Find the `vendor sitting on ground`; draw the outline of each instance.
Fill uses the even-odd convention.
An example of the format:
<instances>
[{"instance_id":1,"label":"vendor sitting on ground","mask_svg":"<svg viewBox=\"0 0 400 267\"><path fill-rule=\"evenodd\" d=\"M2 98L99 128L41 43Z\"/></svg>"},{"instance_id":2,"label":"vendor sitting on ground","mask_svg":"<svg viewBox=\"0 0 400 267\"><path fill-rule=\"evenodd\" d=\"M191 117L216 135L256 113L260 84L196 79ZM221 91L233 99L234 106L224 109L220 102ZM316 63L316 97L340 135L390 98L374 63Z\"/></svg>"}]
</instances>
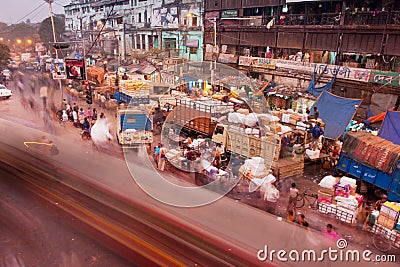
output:
<instances>
[{"instance_id":1,"label":"vendor sitting on ground","mask_svg":"<svg viewBox=\"0 0 400 267\"><path fill-rule=\"evenodd\" d=\"M388 199L387 195L382 195L380 200L376 201L374 206L375 210L381 211L380 210L382 206L387 200Z\"/></svg>"}]
</instances>

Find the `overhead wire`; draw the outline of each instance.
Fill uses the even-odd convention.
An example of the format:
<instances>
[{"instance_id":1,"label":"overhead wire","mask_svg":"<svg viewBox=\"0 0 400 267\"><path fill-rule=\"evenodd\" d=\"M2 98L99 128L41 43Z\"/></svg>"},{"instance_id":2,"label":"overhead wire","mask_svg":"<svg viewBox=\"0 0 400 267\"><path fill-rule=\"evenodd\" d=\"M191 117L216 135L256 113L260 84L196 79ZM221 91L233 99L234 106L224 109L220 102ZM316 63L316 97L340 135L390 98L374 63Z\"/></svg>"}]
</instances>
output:
<instances>
[{"instance_id":1,"label":"overhead wire","mask_svg":"<svg viewBox=\"0 0 400 267\"><path fill-rule=\"evenodd\" d=\"M32 14L36 11L37 12L33 17L29 18L32 19L38 15L41 11L41 7L42 9L46 3L44 2L35 8L27 14L25 15L14 23L12 24L17 24ZM10 33L14 31L14 29L10 28L6 29L8 30L0 31L0 34L5 34Z\"/></svg>"},{"instance_id":2,"label":"overhead wire","mask_svg":"<svg viewBox=\"0 0 400 267\"><path fill-rule=\"evenodd\" d=\"M118 0L115 0L110 11L107 14L107 16L100 30L92 44L88 51L87 50L86 54L89 54L92 49L97 42L100 37L100 36L102 33L106 24L114 10L116 4Z\"/></svg>"},{"instance_id":3,"label":"overhead wire","mask_svg":"<svg viewBox=\"0 0 400 267\"><path fill-rule=\"evenodd\" d=\"M37 7L21 18L14 23L18 23L20 22L34 12L45 5L46 4L45 2L41 4Z\"/></svg>"}]
</instances>

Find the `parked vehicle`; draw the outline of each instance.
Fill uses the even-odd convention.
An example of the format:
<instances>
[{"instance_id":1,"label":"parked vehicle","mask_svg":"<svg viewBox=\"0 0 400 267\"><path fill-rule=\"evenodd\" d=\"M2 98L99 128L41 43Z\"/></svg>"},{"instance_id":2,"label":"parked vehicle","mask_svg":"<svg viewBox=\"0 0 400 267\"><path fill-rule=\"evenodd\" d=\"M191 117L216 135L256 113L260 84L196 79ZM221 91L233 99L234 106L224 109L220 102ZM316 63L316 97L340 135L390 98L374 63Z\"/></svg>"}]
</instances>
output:
<instances>
[{"instance_id":1,"label":"parked vehicle","mask_svg":"<svg viewBox=\"0 0 400 267\"><path fill-rule=\"evenodd\" d=\"M5 76L7 81L11 80L12 78L12 73L9 69L5 69L3 70L2 71L2 75Z\"/></svg>"},{"instance_id":2,"label":"parked vehicle","mask_svg":"<svg viewBox=\"0 0 400 267\"><path fill-rule=\"evenodd\" d=\"M1 84L0 85L0 98L2 98L3 100L3 98L7 99L11 97L12 95L12 91L5 86Z\"/></svg>"},{"instance_id":3,"label":"parked vehicle","mask_svg":"<svg viewBox=\"0 0 400 267\"><path fill-rule=\"evenodd\" d=\"M125 109L118 109L116 114L117 130L117 139L120 144L127 147L134 147L138 146L142 144L146 144L150 145L153 141L153 123L151 119L147 110L138 108L136 109L129 108Z\"/></svg>"},{"instance_id":4,"label":"parked vehicle","mask_svg":"<svg viewBox=\"0 0 400 267\"><path fill-rule=\"evenodd\" d=\"M190 99L177 99L175 108L173 112L173 117L174 123L182 127L188 131L192 131L211 139L214 142L223 145L228 153L232 154L236 154L246 158L255 157L262 157L267 162L271 162L279 158L280 144L280 139L276 137L272 132L270 136L257 137L243 132L240 128L230 124L224 124L223 122L228 114L229 110L233 108L233 104L215 100L193 101Z\"/></svg>"}]
</instances>

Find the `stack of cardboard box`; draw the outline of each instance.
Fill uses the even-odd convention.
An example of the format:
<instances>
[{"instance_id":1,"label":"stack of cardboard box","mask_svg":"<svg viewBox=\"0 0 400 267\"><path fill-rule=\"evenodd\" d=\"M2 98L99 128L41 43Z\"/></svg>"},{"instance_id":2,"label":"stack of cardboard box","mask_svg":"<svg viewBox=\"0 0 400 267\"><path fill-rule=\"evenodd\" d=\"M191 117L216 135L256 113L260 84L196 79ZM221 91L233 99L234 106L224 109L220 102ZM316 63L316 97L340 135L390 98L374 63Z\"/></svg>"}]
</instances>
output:
<instances>
[{"instance_id":1,"label":"stack of cardboard box","mask_svg":"<svg viewBox=\"0 0 400 267\"><path fill-rule=\"evenodd\" d=\"M377 223L389 229L395 229L397 223L399 218L400 210L400 206L399 206L387 201L383 204L379 213L378 219Z\"/></svg>"}]
</instances>

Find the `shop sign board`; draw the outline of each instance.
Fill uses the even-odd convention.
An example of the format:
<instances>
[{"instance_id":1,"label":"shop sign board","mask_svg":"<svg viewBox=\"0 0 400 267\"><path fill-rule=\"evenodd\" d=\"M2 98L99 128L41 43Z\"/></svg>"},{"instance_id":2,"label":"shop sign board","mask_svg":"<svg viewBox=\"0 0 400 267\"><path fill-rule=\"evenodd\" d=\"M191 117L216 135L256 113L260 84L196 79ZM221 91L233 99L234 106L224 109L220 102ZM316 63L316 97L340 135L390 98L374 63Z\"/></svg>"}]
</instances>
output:
<instances>
[{"instance_id":1,"label":"shop sign board","mask_svg":"<svg viewBox=\"0 0 400 267\"><path fill-rule=\"evenodd\" d=\"M313 69L310 63L303 62L299 61L287 60L277 59L276 62L276 67L277 69L290 70L295 70L307 72L311 73L313 70Z\"/></svg>"},{"instance_id":2,"label":"shop sign board","mask_svg":"<svg viewBox=\"0 0 400 267\"><path fill-rule=\"evenodd\" d=\"M230 10L226 10L222 11L221 16L221 18L237 18L238 16L238 10L236 9L232 9Z\"/></svg>"},{"instance_id":3,"label":"shop sign board","mask_svg":"<svg viewBox=\"0 0 400 267\"><path fill-rule=\"evenodd\" d=\"M84 63L83 59L65 59L66 71L67 77L68 79L72 79L83 80L84 78L84 71L85 73L84 67Z\"/></svg>"},{"instance_id":4,"label":"shop sign board","mask_svg":"<svg viewBox=\"0 0 400 267\"><path fill-rule=\"evenodd\" d=\"M333 77L335 76L340 79L352 80L353 81L368 82L371 71L372 70L360 68L353 68L345 66L329 65L327 64L317 63L315 64L311 64L314 72L319 75L321 75L321 74L326 77Z\"/></svg>"},{"instance_id":5,"label":"shop sign board","mask_svg":"<svg viewBox=\"0 0 400 267\"><path fill-rule=\"evenodd\" d=\"M278 59L276 62L276 68L286 70L295 70L304 72L309 73L315 73L319 75L322 75L326 77L332 77L336 75L337 78L356 81L365 82L369 82L371 71L372 70L360 68L352 68L344 66L331 65L327 64L319 63L309 63L296 61L286 60L282 60Z\"/></svg>"},{"instance_id":6,"label":"shop sign board","mask_svg":"<svg viewBox=\"0 0 400 267\"><path fill-rule=\"evenodd\" d=\"M249 66L262 68L275 69L276 65L276 60L274 59L258 57L252 57L240 56L239 59L239 65L244 66Z\"/></svg>"},{"instance_id":7,"label":"shop sign board","mask_svg":"<svg viewBox=\"0 0 400 267\"><path fill-rule=\"evenodd\" d=\"M372 83L380 84L390 86L400 87L400 74L396 72L390 72L378 71L372 70L371 73L369 81Z\"/></svg>"},{"instance_id":8,"label":"shop sign board","mask_svg":"<svg viewBox=\"0 0 400 267\"><path fill-rule=\"evenodd\" d=\"M56 59L52 64L52 73L53 79L66 79L65 65L63 59Z\"/></svg>"},{"instance_id":9,"label":"shop sign board","mask_svg":"<svg viewBox=\"0 0 400 267\"><path fill-rule=\"evenodd\" d=\"M218 60L218 62L223 63L229 63L236 64L238 60L238 57L234 54L220 54Z\"/></svg>"}]
</instances>

